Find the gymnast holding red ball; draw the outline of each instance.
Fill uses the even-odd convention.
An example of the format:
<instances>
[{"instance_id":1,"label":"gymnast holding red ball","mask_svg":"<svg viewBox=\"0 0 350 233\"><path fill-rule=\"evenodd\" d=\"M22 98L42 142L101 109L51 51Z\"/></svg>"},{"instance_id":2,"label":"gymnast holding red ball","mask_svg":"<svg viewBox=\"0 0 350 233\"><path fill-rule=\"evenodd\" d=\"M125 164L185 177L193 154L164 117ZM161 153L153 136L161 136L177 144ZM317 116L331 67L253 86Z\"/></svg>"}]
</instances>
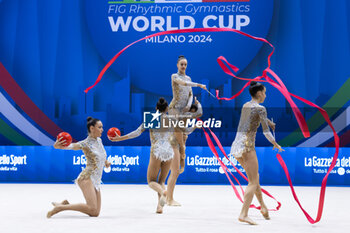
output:
<instances>
[{"instance_id":1,"label":"gymnast holding red ball","mask_svg":"<svg viewBox=\"0 0 350 233\"><path fill-rule=\"evenodd\" d=\"M63 132L59 134L56 141L53 145L55 149L78 150L82 150L86 158L87 162L86 168L81 172L76 180L76 182L82 191L86 202L87 203L71 204L66 200L60 203L52 202L54 208L46 214L48 218L62 211L69 210L78 211L86 214L92 217L96 217L99 215L101 207L101 198L100 185L104 166L110 167L111 163L106 160L107 156L104 146L103 146L101 138L103 130L103 125L101 121L95 118L87 117L87 123L88 137L85 139L76 143L72 143L72 138L69 133Z\"/></svg>"}]
</instances>

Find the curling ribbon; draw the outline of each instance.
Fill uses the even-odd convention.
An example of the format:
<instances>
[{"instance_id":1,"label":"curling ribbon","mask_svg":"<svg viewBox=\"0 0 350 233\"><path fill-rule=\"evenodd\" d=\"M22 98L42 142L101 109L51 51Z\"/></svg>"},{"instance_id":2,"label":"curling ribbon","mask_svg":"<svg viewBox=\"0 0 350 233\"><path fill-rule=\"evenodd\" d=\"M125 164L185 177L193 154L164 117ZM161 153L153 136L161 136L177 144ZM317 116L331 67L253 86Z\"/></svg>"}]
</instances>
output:
<instances>
[{"instance_id":1,"label":"curling ribbon","mask_svg":"<svg viewBox=\"0 0 350 233\"><path fill-rule=\"evenodd\" d=\"M286 87L280 78L270 69L271 63L270 59L274 52L274 46L264 38L255 37L241 31L229 28L196 28L192 29L183 29L160 32L142 38L126 46L111 59L102 70L94 84L85 90L85 94L94 87L100 81L107 70L124 51L131 46L146 39L158 36L173 34L199 32L234 32L242 35L268 44L272 49L267 59L268 67L263 71L262 75L253 79L243 78L237 76L232 73L229 67L238 73L238 68L228 63L224 57L220 56L217 60L224 72L235 78L248 81L239 92L230 98L225 98L219 97L219 91L216 91L216 95L219 100L232 100L241 94L245 88L249 85L250 81L257 80L268 83L280 91L284 96L291 106L300 128L305 138L311 136L306 123L306 122L299 109L294 102L291 97L294 97L307 104L318 109L329 125L333 130L336 149L331 165L327 173L323 179L321 187L318 209L316 220L313 220L308 213L304 210L299 201L293 187L288 170L280 154L277 154L277 158L281 165L287 177L294 198L310 223L314 224L320 220L322 215L326 185L329 174L335 166L339 150L339 138L334 129L325 110L313 103L296 95L289 93ZM215 149L214 145L209 143L210 137L205 133L208 145ZM268 74L277 80L277 82L273 81L268 75ZM225 169L224 170L226 175L228 176ZM232 185L232 181L229 179Z\"/></svg>"},{"instance_id":2,"label":"curling ribbon","mask_svg":"<svg viewBox=\"0 0 350 233\"><path fill-rule=\"evenodd\" d=\"M142 38L128 45L121 50L107 63L98 76L94 84L86 89L85 92L86 93L99 83L105 73L108 69L123 52L130 47L135 44L144 40L155 37L164 35L175 34L187 33L198 32L234 32L251 38L257 40L267 43L274 49L272 45L266 40L262 38L252 36L248 34L238 30L229 28L194 28L190 29L182 29L165 31L152 34L148 36ZM273 51L269 54L269 58L273 53ZM270 60L268 60L269 66L267 67L270 67Z\"/></svg>"},{"instance_id":3,"label":"curling ribbon","mask_svg":"<svg viewBox=\"0 0 350 233\"><path fill-rule=\"evenodd\" d=\"M292 192L292 195L309 222L312 224L319 222L321 220L325 198L325 194L328 176L335 166L338 157L339 149L339 138L332 124L326 111L317 105L303 98L289 92L284 84L277 74L268 67L265 69L262 76L251 79L242 78L238 77L231 72L228 67L232 68L236 73L238 70L236 67L229 63L227 61L224 57L219 57L218 62L224 72L236 78L249 81L243 87L239 92L230 98L223 98L219 97L219 90L216 91L216 95L219 100L231 100L235 98L249 85L250 81L257 80L264 82L266 82L270 84L281 92L287 100L291 106L296 117L299 125L302 130L304 137L309 137L310 134L305 120L300 111L291 98L291 96L313 107L317 108L333 131L336 150L333 157L331 165L328 170L322 181L321 186L318 207L317 215L316 219L313 219L302 206L297 196L292 183L287 166L279 153L278 152L276 156L285 173ZM277 80L277 82L271 79L268 74ZM265 80L261 79L265 77Z\"/></svg>"},{"instance_id":4,"label":"curling ribbon","mask_svg":"<svg viewBox=\"0 0 350 233\"><path fill-rule=\"evenodd\" d=\"M237 198L243 203L243 200L239 194L234 184L230 178L227 172L229 172L231 176L235 179L239 186L242 191L242 196L244 196L244 192L238 180L221 160L209 135L206 131L204 127L203 126L203 130L209 147L219 162L219 163L228 179L234 191ZM248 178L234 165L225 152L222 145L216 135L208 128L212 136L217 144L219 148L226 158L237 172L248 182ZM277 202L277 207L274 209L269 209L269 211L276 211L280 209L281 205L281 203L267 191L265 189L261 188L261 190L264 194L273 199ZM250 204L250 208L261 209L259 205L258 207L252 204L251 206Z\"/></svg>"}]
</instances>

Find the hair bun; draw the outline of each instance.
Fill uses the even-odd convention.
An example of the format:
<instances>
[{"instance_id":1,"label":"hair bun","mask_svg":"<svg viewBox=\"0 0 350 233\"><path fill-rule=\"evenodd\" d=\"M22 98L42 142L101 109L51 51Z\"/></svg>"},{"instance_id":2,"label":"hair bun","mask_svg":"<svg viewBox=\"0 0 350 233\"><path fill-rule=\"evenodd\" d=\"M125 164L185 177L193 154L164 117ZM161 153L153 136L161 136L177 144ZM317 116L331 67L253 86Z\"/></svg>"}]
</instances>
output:
<instances>
[{"instance_id":1,"label":"hair bun","mask_svg":"<svg viewBox=\"0 0 350 233\"><path fill-rule=\"evenodd\" d=\"M177 60L177 63L182 60L187 58L183 55L180 55Z\"/></svg>"},{"instance_id":2,"label":"hair bun","mask_svg":"<svg viewBox=\"0 0 350 233\"><path fill-rule=\"evenodd\" d=\"M91 121L93 119L90 115L88 118L87 116L87 122Z\"/></svg>"},{"instance_id":3,"label":"hair bun","mask_svg":"<svg viewBox=\"0 0 350 233\"><path fill-rule=\"evenodd\" d=\"M255 96L258 91L263 91L265 87L264 86L262 83L254 81L251 81L249 89L249 91L252 97L256 97Z\"/></svg>"},{"instance_id":4,"label":"hair bun","mask_svg":"<svg viewBox=\"0 0 350 233\"><path fill-rule=\"evenodd\" d=\"M257 82L255 81L251 81L250 84L250 86L253 86L257 84Z\"/></svg>"},{"instance_id":5,"label":"hair bun","mask_svg":"<svg viewBox=\"0 0 350 233\"><path fill-rule=\"evenodd\" d=\"M157 103L156 108L158 110L161 112L164 112L168 106L168 104L165 98L161 97L160 97Z\"/></svg>"}]
</instances>

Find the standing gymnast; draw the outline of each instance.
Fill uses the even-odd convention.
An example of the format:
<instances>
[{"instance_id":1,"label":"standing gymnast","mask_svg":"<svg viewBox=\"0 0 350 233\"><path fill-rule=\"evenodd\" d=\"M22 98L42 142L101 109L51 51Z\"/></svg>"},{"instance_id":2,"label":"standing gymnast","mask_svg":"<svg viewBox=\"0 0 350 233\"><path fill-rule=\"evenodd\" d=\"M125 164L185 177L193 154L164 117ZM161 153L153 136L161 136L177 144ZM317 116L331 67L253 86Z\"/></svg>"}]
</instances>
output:
<instances>
[{"instance_id":1,"label":"standing gymnast","mask_svg":"<svg viewBox=\"0 0 350 233\"><path fill-rule=\"evenodd\" d=\"M70 144L67 148L64 145L65 141L62 137L57 139L54 145L54 149L82 150L87 160L86 168L81 172L76 180L76 182L82 191L85 199L87 203L71 204L66 200L60 203L53 202L54 208L46 214L48 218L62 211L69 210L78 211L86 214L92 217L98 217L101 207L101 198L100 185L104 166L108 167L112 164L106 160L106 152L102 143L101 137L103 130L103 125L101 121L91 117L87 117L87 124L88 136L85 140Z\"/></svg>"},{"instance_id":2,"label":"standing gymnast","mask_svg":"<svg viewBox=\"0 0 350 233\"><path fill-rule=\"evenodd\" d=\"M192 82L190 77L186 75L187 63L187 59L182 55L178 57L177 63L178 73L172 74L171 79L173 98L169 106L169 115L172 115L176 117L180 117L184 113L188 112L190 110L193 100L192 87L199 87L206 90L206 85ZM179 144L179 149L181 157L185 157L184 156L185 151L183 141L184 134L183 130L177 127L175 130L175 135L176 139Z\"/></svg>"},{"instance_id":3,"label":"standing gymnast","mask_svg":"<svg viewBox=\"0 0 350 233\"><path fill-rule=\"evenodd\" d=\"M195 96L195 103L191 105L189 112L185 113L185 119L194 118L198 118L202 116L203 112L202 107L200 103ZM188 136L196 129L196 125L192 127L186 128L184 133L183 138L184 152L186 152L186 142L188 138ZM179 174L181 174L184 172L185 166L186 153L183 153L180 157L180 167Z\"/></svg>"},{"instance_id":4,"label":"standing gymnast","mask_svg":"<svg viewBox=\"0 0 350 233\"><path fill-rule=\"evenodd\" d=\"M175 187L177 179L180 173L184 172L185 160L185 156L178 156L180 157L176 156L181 154L179 153L175 153L174 158L171 165L171 173L168 180L167 189L167 205L172 206L181 206L180 202L175 201L173 197ZM180 119L184 121L195 118L201 117L203 112L202 109L200 102L195 99L195 104L191 107L190 111L183 114ZM189 128L183 128L181 132L183 135L183 142L184 147L183 149L185 153L185 145L187 138L188 134L192 133L195 128L197 127L191 127ZM177 145L174 150L179 150L180 145L176 142ZM180 166L181 164L181 168L180 170Z\"/></svg>"},{"instance_id":5,"label":"standing gymnast","mask_svg":"<svg viewBox=\"0 0 350 233\"><path fill-rule=\"evenodd\" d=\"M284 151L275 140L269 129L269 125L274 131L275 124L267 119L267 113L265 107L259 104L263 103L266 97L266 89L263 84L251 80L249 91L252 98L251 100L243 105L237 133L234 142L232 143L230 155L235 157L245 170L248 177L248 185L246 188L244 196L244 202L238 219L239 221L248 223L252 225L257 225L254 221L248 217L248 211L254 195L255 194L261 206L261 212L265 219L269 219L269 215L268 210L263 200L261 189L259 182L258 163L255 147L255 140L257 129L261 123L264 135L273 145L273 149L277 148L279 152Z\"/></svg>"},{"instance_id":6,"label":"standing gymnast","mask_svg":"<svg viewBox=\"0 0 350 233\"><path fill-rule=\"evenodd\" d=\"M179 153L177 148L175 151L175 140L172 128L166 129L161 127L158 129L149 129L150 135L151 145L150 158L147 173L147 180L149 187L156 191L158 195L158 202L156 212L160 214L163 212L163 208L166 203L166 198L165 181L169 173L170 167L175 153ZM141 135L145 130L142 123L136 130L128 134L123 136L109 137L110 141L121 141L130 139L135 138ZM159 98L156 108L161 114L160 119L163 123L163 118L167 118L168 105L167 101L163 98Z\"/></svg>"},{"instance_id":7,"label":"standing gymnast","mask_svg":"<svg viewBox=\"0 0 350 233\"><path fill-rule=\"evenodd\" d=\"M190 77L186 75L187 63L187 59L182 55L178 57L177 63L178 73L172 74L171 79L173 98L169 106L169 114L181 121L181 115L188 112L190 110L193 100L193 96L192 87L199 87L206 90L206 85L192 82ZM169 178L168 187L170 187L171 195L167 197L167 204L170 206L180 206L180 204L173 199L172 195L175 184L180 171L179 165L180 161L180 158L185 158L185 151L184 138L186 136L185 128L174 127L174 133L179 150L179 157L175 156L173 160L174 164L171 169L171 178Z\"/></svg>"}]
</instances>

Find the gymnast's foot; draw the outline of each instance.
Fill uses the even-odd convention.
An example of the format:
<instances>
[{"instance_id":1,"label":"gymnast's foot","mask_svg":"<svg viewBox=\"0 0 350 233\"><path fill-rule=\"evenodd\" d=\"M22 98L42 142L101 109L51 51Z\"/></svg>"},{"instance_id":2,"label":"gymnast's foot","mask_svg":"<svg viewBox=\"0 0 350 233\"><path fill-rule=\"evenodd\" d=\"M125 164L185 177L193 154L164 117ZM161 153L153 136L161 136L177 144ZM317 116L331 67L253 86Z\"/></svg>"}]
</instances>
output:
<instances>
[{"instance_id":1,"label":"gymnast's foot","mask_svg":"<svg viewBox=\"0 0 350 233\"><path fill-rule=\"evenodd\" d=\"M266 220L270 220L269 213L267 207L261 207L261 210L260 211L263 216Z\"/></svg>"},{"instance_id":2,"label":"gymnast's foot","mask_svg":"<svg viewBox=\"0 0 350 233\"><path fill-rule=\"evenodd\" d=\"M47 218L51 218L51 217L59 212L58 208L56 205L52 210L47 213Z\"/></svg>"},{"instance_id":3,"label":"gymnast's foot","mask_svg":"<svg viewBox=\"0 0 350 233\"><path fill-rule=\"evenodd\" d=\"M161 207L165 207L164 206L166 203L166 193L168 192L164 191L163 193L164 194L160 196L159 200L159 204Z\"/></svg>"},{"instance_id":4,"label":"gymnast's foot","mask_svg":"<svg viewBox=\"0 0 350 233\"><path fill-rule=\"evenodd\" d=\"M180 158L184 160L185 160L186 156L185 151L185 147L183 144L181 147L181 144L179 148Z\"/></svg>"},{"instance_id":5,"label":"gymnast's foot","mask_svg":"<svg viewBox=\"0 0 350 233\"><path fill-rule=\"evenodd\" d=\"M185 159L182 159L181 157L180 162L180 167L179 174L183 173L185 169Z\"/></svg>"},{"instance_id":6,"label":"gymnast's foot","mask_svg":"<svg viewBox=\"0 0 350 233\"><path fill-rule=\"evenodd\" d=\"M63 200L61 203L55 202L50 203L54 206L63 205L68 205L69 204L68 200Z\"/></svg>"},{"instance_id":7,"label":"gymnast's foot","mask_svg":"<svg viewBox=\"0 0 350 233\"><path fill-rule=\"evenodd\" d=\"M184 167L181 167L179 171L179 174L182 174L184 171L185 170Z\"/></svg>"},{"instance_id":8,"label":"gymnast's foot","mask_svg":"<svg viewBox=\"0 0 350 233\"><path fill-rule=\"evenodd\" d=\"M158 203L156 211L157 214L162 214L163 212L163 206L160 205L160 203Z\"/></svg>"},{"instance_id":9,"label":"gymnast's foot","mask_svg":"<svg viewBox=\"0 0 350 233\"><path fill-rule=\"evenodd\" d=\"M257 225L257 223L255 222L247 216L243 217L245 216L240 215L238 219L240 222L244 222L249 224L252 225Z\"/></svg>"},{"instance_id":10,"label":"gymnast's foot","mask_svg":"<svg viewBox=\"0 0 350 233\"><path fill-rule=\"evenodd\" d=\"M170 206L180 206L182 205L178 202L174 200L167 200L167 205Z\"/></svg>"}]
</instances>

